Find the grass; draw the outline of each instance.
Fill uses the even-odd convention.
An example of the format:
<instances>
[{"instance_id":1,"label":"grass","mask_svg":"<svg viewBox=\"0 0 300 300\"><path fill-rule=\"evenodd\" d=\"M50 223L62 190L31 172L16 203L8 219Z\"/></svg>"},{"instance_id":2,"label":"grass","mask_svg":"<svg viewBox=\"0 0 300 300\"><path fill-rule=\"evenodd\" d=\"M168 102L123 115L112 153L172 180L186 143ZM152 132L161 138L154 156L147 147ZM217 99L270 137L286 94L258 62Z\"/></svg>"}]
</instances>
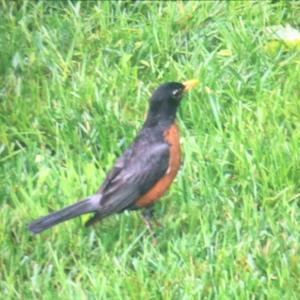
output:
<instances>
[{"instance_id":1,"label":"grass","mask_svg":"<svg viewBox=\"0 0 300 300\"><path fill-rule=\"evenodd\" d=\"M263 32L268 25L288 24L300 29L300 6L297 1L217 2L81 2L27 1L13 2L2 0L0 4L0 192L1 206L0 243L0 284L1 298L10 299L299 299L300 251L299 201L300 197L300 106L299 95L300 59L299 50L282 47L274 53L266 52L267 39ZM185 99L179 112L178 123L181 129L184 160L180 173L168 194L156 206L156 216L164 226L157 230L158 245L154 246L137 212L112 216L90 230L83 226L86 216L58 226L38 236L32 236L25 227L33 219L69 204L95 191L118 156L131 141L143 123L149 95L160 83L171 80L181 81L192 78L199 78L202 85Z\"/></svg>"}]
</instances>

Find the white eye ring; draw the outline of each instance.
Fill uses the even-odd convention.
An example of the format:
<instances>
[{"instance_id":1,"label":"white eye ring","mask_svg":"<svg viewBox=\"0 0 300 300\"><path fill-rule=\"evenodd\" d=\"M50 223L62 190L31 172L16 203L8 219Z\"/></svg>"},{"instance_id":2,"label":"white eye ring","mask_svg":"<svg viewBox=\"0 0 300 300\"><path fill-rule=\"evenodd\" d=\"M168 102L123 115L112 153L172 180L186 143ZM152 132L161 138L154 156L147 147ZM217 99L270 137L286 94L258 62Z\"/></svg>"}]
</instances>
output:
<instances>
[{"instance_id":1,"label":"white eye ring","mask_svg":"<svg viewBox=\"0 0 300 300\"><path fill-rule=\"evenodd\" d=\"M177 90L172 91L172 95L174 96L178 96L180 92L180 89L175 89Z\"/></svg>"}]
</instances>

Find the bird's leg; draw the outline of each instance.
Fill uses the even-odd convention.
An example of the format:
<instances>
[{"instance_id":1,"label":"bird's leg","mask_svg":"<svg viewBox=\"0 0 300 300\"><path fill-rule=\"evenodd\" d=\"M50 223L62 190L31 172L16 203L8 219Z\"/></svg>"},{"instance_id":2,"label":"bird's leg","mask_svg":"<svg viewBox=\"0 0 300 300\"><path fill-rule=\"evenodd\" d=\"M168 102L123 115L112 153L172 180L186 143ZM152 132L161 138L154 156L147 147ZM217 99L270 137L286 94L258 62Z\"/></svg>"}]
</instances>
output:
<instances>
[{"instance_id":1,"label":"bird's leg","mask_svg":"<svg viewBox=\"0 0 300 300\"><path fill-rule=\"evenodd\" d=\"M153 233L154 235L153 228L153 227L151 223L151 220L153 216L153 209L152 207L148 207L144 209L142 213L142 218L145 224L145 225L152 235Z\"/></svg>"},{"instance_id":2,"label":"bird's leg","mask_svg":"<svg viewBox=\"0 0 300 300\"><path fill-rule=\"evenodd\" d=\"M145 208L143 212L142 213L142 217L145 224L145 225L152 235L153 233L154 235L153 228L153 222L158 227L162 227L162 225L156 220L155 220L153 216L154 212L153 206L148 206L150 207Z\"/></svg>"},{"instance_id":3,"label":"bird's leg","mask_svg":"<svg viewBox=\"0 0 300 300\"><path fill-rule=\"evenodd\" d=\"M142 218L144 222L145 225L153 238L153 241L152 241L154 245L158 245L157 244L156 234L153 229L153 225L151 224L151 220L153 217L153 207L146 207L142 213Z\"/></svg>"}]
</instances>

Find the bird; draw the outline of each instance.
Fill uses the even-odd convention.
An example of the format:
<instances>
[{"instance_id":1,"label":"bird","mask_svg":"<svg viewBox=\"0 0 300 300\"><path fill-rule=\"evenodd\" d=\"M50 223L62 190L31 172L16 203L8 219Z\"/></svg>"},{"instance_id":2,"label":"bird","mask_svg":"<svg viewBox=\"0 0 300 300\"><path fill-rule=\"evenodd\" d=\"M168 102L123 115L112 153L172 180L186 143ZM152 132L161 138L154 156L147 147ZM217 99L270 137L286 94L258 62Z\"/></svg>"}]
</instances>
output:
<instances>
[{"instance_id":1,"label":"bird","mask_svg":"<svg viewBox=\"0 0 300 300\"><path fill-rule=\"evenodd\" d=\"M153 216L153 206L155 202L163 196L168 189L175 177L181 165L179 131L176 122L176 113L180 103L184 95L198 84L198 79L192 79L182 83L178 82L169 82L161 84L152 94L149 100L149 108L143 126L132 143L116 161L104 180L98 191L94 194L76 203L37 219L28 225L28 230L34 234L38 234L55 225L84 214L91 213L95 214L84 225L89 226L113 214L129 210L143 209L142 215L148 228L151 228L150 221Z\"/></svg>"}]
</instances>

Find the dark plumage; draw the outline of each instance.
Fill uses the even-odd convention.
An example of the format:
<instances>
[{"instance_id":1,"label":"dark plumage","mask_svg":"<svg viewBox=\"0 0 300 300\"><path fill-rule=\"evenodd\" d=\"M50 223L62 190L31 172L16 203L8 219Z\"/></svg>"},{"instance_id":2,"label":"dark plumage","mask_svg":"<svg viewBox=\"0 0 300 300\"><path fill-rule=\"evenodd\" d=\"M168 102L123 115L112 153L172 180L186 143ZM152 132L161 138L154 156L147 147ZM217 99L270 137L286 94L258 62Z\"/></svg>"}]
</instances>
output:
<instances>
[{"instance_id":1,"label":"dark plumage","mask_svg":"<svg viewBox=\"0 0 300 300\"><path fill-rule=\"evenodd\" d=\"M157 200L149 191L155 186L155 195L162 195L168 187L175 176L178 168L178 163L179 155L176 159L176 166L170 174L167 172L173 168L170 166L171 158L171 153L178 150L171 151L170 137L166 138L166 132L174 125L177 109L185 91L191 89L196 83L195 79L184 84L173 82L163 84L155 90L150 99L150 106L146 120L141 130L135 139L122 156L117 159L114 166L107 176L97 193L79 202L34 221L28 227L31 232L35 233L39 233L54 225L86 213L94 213L94 215L87 223L88 226L114 213L121 212L126 209L135 209L146 203L147 207L151 203ZM148 198L138 202L146 193Z\"/></svg>"}]
</instances>

